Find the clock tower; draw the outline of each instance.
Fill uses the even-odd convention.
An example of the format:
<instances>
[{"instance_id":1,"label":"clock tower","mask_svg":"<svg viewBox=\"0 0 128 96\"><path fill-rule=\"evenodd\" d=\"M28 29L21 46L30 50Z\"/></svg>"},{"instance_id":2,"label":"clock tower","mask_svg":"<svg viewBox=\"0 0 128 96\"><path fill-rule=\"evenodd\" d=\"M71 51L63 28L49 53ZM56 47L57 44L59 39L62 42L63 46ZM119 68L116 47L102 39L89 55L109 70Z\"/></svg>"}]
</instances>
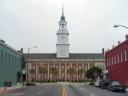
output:
<instances>
[{"instance_id":1,"label":"clock tower","mask_svg":"<svg viewBox=\"0 0 128 96\"><path fill-rule=\"evenodd\" d=\"M68 38L69 34L67 28L67 21L65 19L63 8L62 6L62 15L59 22L59 29L57 33L57 42L56 46L57 50L57 58L68 58L69 56L69 47Z\"/></svg>"}]
</instances>

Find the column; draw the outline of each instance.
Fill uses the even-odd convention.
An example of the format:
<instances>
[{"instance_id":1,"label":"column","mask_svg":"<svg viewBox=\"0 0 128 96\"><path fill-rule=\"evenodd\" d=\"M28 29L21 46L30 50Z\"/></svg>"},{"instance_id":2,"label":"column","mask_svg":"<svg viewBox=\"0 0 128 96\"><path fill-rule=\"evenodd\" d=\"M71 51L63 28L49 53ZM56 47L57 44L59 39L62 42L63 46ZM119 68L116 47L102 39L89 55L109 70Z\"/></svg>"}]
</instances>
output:
<instances>
[{"instance_id":1,"label":"column","mask_svg":"<svg viewBox=\"0 0 128 96\"><path fill-rule=\"evenodd\" d=\"M82 80L84 80L84 72L82 75ZM84 63L82 63L82 69L84 69Z\"/></svg>"},{"instance_id":2,"label":"column","mask_svg":"<svg viewBox=\"0 0 128 96\"><path fill-rule=\"evenodd\" d=\"M73 81L73 74L70 74L71 81ZM71 63L71 68L73 68L73 65L72 67L73 63Z\"/></svg>"},{"instance_id":3,"label":"column","mask_svg":"<svg viewBox=\"0 0 128 96\"><path fill-rule=\"evenodd\" d=\"M52 80L56 80L56 78L55 74L53 75L52 76ZM53 68L57 68L55 66L55 62L53 62ZM57 75L57 74L56 73L56 75Z\"/></svg>"},{"instance_id":4,"label":"column","mask_svg":"<svg viewBox=\"0 0 128 96\"><path fill-rule=\"evenodd\" d=\"M65 81L67 81L67 64L65 62Z\"/></svg>"},{"instance_id":5,"label":"column","mask_svg":"<svg viewBox=\"0 0 128 96\"><path fill-rule=\"evenodd\" d=\"M37 68L38 64L35 64L35 71L36 69L35 74L35 76L36 74L35 79L38 80L38 66Z\"/></svg>"},{"instance_id":6,"label":"column","mask_svg":"<svg viewBox=\"0 0 128 96\"><path fill-rule=\"evenodd\" d=\"M61 80L61 63L59 63L59 80Z\"/></svg>"},{"instance_id":7,"label":"column","mask_svg":"<svg viewBox=\"0 0 128 96\"><path fill-rule=\"evenodd\" d=\"M76 66L77 66L77 72L78 72L79 66L78 62ZM77 82L78 80L78 74L77 75Z\"/></svg>"},{"instance_id":8,"label":"column","mask_svg":"<svg viewBox=\"0 0 128 96\"><path fill-rule=\"evenodd\" d=\"M49 69L49 64L48 62L48 66L47 69L48 67L47 77L48 81L50 79L49 76L50 78L49 73L50 70Z\"/></svg>"}]
</instances>

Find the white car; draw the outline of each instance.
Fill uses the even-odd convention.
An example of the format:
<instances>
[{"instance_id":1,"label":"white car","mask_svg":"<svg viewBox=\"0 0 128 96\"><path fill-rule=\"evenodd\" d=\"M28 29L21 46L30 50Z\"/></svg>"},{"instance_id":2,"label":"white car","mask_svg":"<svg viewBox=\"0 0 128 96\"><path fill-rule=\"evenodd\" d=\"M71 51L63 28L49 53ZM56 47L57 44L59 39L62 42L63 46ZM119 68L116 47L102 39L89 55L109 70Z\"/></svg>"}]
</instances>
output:
<instances>
[{"instance_id":1,"label":"white car","mask_svg":"<svg viewBox=\"0 0 128 96\"><path fill-rule=\"evenodd\" d=\"M99 87L99 84L100 80L98 80L93 84L97 87Z\"/></svg>"}]
</instances>

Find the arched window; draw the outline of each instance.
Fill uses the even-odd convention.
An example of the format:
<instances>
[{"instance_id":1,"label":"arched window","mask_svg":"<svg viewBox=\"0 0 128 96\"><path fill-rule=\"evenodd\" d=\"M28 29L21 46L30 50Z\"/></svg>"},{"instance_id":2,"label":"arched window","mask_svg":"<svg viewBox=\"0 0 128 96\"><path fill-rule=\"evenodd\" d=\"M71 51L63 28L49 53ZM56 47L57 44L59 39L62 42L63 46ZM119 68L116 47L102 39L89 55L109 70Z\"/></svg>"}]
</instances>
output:
<instances>
[{"instance_id":1,"label":"arched window","mask_svg":"<svg viewBox=\"0 0 128 96\"><path fill-rule=\"evenodd\" d=\"M62 24L62 28L64 28L64 24Z\"/></svg>"}]
</instances>

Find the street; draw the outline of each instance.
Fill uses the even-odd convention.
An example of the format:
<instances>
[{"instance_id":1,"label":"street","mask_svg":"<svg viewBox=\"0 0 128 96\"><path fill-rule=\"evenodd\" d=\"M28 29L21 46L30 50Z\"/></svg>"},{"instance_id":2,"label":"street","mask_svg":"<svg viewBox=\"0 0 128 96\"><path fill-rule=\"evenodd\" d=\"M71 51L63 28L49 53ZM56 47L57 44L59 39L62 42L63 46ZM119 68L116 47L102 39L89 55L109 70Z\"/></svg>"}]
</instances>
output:
<instances>
[{"instance_id":1,"label":"street","mask_svg":"<svg viewBox=\"0 0 128 96\"><path fill-rule=\"evenodd\" d=\"M82 84L69 83L69 84L58 83L56 84L48 84L47 86L47 84L40 86L33 86L20 90L18 90L14 92L8 93L7 96L128 96L128 95L127 91L126 93L114 92L107 91L106 89L102 89L95 87Z\"/></svg>"}]
</instances>

